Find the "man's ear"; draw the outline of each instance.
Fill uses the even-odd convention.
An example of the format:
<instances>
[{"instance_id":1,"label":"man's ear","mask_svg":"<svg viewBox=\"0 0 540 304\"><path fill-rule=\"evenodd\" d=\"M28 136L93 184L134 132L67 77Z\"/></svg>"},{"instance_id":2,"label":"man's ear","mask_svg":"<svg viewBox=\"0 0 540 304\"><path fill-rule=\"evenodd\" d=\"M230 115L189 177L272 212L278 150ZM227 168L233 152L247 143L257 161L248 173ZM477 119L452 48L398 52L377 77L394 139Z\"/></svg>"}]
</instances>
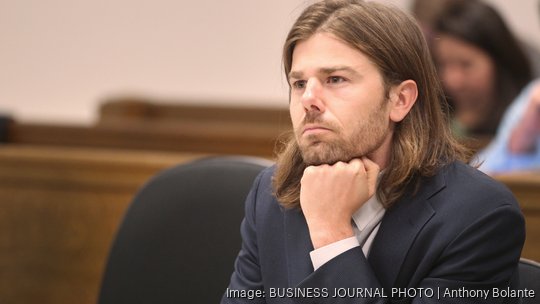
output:
<instances>
[{"instance_id":1,"label":"man's ear","mask_svg":"<svg viewBox=\"0 0 540 304\"><path fill-rule=\"evenodd\" d=\"M390 95L390 119L394 122L399 122L403 120L417 100L418 93L418 89L415 81L411 80L406 80L397 85L391 88Z\"/></svg>"}]
</instances>

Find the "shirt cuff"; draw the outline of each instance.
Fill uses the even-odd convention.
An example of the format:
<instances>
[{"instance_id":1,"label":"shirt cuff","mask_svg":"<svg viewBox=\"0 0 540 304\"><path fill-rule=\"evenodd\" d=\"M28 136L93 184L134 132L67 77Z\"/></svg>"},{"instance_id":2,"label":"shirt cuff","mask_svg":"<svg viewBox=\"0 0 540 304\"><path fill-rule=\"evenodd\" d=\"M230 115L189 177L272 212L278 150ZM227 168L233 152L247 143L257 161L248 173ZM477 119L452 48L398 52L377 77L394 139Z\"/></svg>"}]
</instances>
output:
<instances>
[{"instance_id":1,"label":"shirt cuff","mask_svg":"<svg viewBox=\"0 0 540 304\"><path fill-rule=\"evenodd\" d=\"M333 243L320 248L314 250L310 252L310 255L314 270L316 270L324 264L339 255L355 247L360 246L358 239L354 236Z\"/></svg>"}]
</instances>

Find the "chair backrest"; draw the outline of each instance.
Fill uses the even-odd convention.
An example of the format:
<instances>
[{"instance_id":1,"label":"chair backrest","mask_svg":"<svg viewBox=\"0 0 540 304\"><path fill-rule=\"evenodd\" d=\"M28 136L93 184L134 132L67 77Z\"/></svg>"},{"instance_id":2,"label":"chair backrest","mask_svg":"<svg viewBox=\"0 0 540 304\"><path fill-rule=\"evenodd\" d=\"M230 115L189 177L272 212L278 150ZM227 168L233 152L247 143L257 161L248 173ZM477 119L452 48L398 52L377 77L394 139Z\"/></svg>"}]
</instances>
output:
<instances>
[{"instance_id":1,"label":"chair backrest","mask_svg":"<svg viewBox=\"0 0 540 304\"><path fill-rule=\"evenodd\" d=\"M199 160L163 171L151 179L137 194L125 215L112 247L102 283L99 299L99 304L139 303L218 303L229 282L235 258L240 248L241 242L239 227L244 214L244 202L254 179L259 172L273 163L263 159L248 157L216 157Z\"/></svg>"},{"instance_id":2,"label":"chair backrest","mask_svg":"<svg viewBox=\"0 0 540 304\"><path fill-rule=\"evenodd\" d=\"M540 303L540 263L530 260L522 258L520 259L519 268L520 289L523 290L523 289L534 290L535 294L535 297L526 297L522 298L522 304L535 304Z\"/></svg>"}]
</instances>

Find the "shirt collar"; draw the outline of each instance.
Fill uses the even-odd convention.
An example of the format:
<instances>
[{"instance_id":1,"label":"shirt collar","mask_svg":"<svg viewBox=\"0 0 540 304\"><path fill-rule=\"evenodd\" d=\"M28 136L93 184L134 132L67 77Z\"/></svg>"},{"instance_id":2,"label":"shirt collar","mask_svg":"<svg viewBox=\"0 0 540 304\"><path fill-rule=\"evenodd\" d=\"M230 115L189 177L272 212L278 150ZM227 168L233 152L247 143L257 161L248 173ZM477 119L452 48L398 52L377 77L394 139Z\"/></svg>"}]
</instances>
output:
<instances>
[{"instance_id":1,"label":"shirt collar","mask_svg":"<svg viewBox=\"0 0 540 304\"><path fill-rule=\"evenodd\" d=\"M380 214L386 212L383 206L378 200L376 195L373 195L368 201L361 206L352 216L352 218L357 228L362 231L373 221L380 221Z\"/></svg>"},{"instance_id":2,"label":"shirt collar","mask_svg":"<svg viewBox=\"0 0 540 304\"><path fill-rule=\"evenodd\" d=\"M379 201L375 193L373 196L369 198L367 202L362 205L351 217L359 231L363 231L366 227L370 226L371 227L378 224L385 212L383 205ZM381 177L384 170L379 173L377 180L377 187Z\"/></svg>"}]
</instances>

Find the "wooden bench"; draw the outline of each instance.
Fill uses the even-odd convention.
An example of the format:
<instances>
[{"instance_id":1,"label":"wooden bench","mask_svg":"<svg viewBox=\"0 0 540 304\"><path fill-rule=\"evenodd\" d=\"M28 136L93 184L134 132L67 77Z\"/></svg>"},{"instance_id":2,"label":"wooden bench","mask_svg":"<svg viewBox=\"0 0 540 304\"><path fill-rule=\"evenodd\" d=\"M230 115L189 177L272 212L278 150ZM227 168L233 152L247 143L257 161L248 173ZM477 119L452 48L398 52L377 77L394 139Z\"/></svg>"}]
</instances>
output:
<instances>
[{"instance_id":1,"label":"wooden bench","mask_svg":"<svg viewBox=\"0 0 540 304\"><path fill-rule=\"evenodd\" d=\"M139 187L151 176L160 170L195 159L202 155L192 154L121 151L115 150L9 145L0 145L0 303L87 304L96 303L103 270L111 242L124 212Z\"/></svg>"},{"instance_id":2,"label":"wooden bench","mask_svg":"<svg viewBox=\"0 0 540 304\"><path fill-rule=\"evenodd\" d=\"M99 147L125 149L173 151L199 153L252 155L272 158L279 144L290 132L291 126L288 111L284 109L252 108L235 107L157 104L138 102L116 102L104 104L101 109L100 119L96 124L89 126L63 125L13 122L9 125L6 137L8 143L86 147Z\"/></svg>"}]
</instances>

